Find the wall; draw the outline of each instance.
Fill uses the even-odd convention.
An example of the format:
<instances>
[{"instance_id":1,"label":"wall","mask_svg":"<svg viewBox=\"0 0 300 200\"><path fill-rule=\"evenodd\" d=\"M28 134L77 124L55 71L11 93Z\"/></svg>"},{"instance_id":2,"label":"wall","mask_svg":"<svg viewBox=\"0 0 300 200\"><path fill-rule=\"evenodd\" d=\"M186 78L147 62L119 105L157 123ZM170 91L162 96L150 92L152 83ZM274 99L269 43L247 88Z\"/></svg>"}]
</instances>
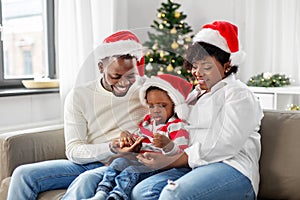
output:
<instances>
[{"instance_id":1,"label":"wall","mask_svg":"<svg viewBox=\"0 0 300 200\"><path fill-rule=\"evenodd\" d=\"M59 93L51 93L47 94L43 94L29 95L20 96L0 97L0 114L1 118L0 123L0 133L6 131L10 131L15 130L21 128L27 128L36 127L42 125L57 124L62 122L61 116L62 116L61 108L60 97Z\"/></svg>"},{"instance_id":2,"label":"wall","mask_svg":"<svg viewBox=\"0 0 300 200\"><path fill-rule=\"evenodd\" d=\"M213 0L209 1L201 0L194 1L190 0L174 0L182 5L179 10L187 14L186 22L190 24L195 32L199 31L202 24L217 20L228 20L239 24L237 25L242 26L244 19L240 19L239 13L243 12L244 6L243 2L236 0ZM139 29L145 29L149 28L152 23L154 19L157 19L157 9L160 8L162 0L130 0L128 2L127 11L128 15L127 18L128 28L132 30ZM125 14L121 15L116 15L116 18L124 20Z\"/></svg>"}]
</instances>

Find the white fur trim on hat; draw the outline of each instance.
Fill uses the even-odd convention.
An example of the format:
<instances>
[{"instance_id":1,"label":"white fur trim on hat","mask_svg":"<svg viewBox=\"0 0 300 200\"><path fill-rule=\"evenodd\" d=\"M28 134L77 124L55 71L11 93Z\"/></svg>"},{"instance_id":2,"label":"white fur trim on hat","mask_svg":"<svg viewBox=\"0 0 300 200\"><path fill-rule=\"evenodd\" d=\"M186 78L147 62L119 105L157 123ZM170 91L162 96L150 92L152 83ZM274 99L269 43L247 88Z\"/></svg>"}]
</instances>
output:
<instances>
[{"instance_id":1,"label":"white fur trim on hat","mask_svg":"<svg viewBox=\"0 0 300 200\"><path fill-rule=\"evenodd\" d=\"M142 58L143 54L142 52L143 48L141 44L133 40L119 40L121 41L106 43L101 44L95 49L94 53L95 57L100 60L104 58L109 57L116 55L122 55L129 54L134 56L139 60Z\"/></svg>"},{"instance_id":2,"label":"white fur trim on hat","mask_svg":"<svg viewBox=\"0 0 300 200\"><path fill-rule=\"evenodd\" d=\"M231 65L236 66L242 64L244 62L246 55L247 54L243 51L241 50L237 51L239 52L231 53L230 57Z\"/></svg>"},{"instance_id":3,"label":"white fur trim on hat","mask_svg":"<svg viewBox=\"0 0 300 200\"><path fill-rule=\"evenodd\" d=\"M214 45L214 46L218 47L226 52L231 53L231 52L228 46L227 42L224 38L224 37L220 35L219 31L208 28L204 28L196 34L193 39L193 43L199 42L203 42Z\"/></svg>"},{"instance_id":4,"label":"white fur trim on hat","mask_svg":"<svg viewBox=\"0 0 300 200\"><path fill-rule=\"evenodd\" d=\"M188 104L184 102L184 103L176 105L175 106L175 112L179 118L183 120L187 120L189 116L190 112L190 109L188 105L186 105Z\"/></svg>"},{"instance_id":5,"label":"white fur trim on hat","mask_svg":"<svg viewBox=\"0 0 300 200\"><path fill-rule=\"evenodd\" d=\"M185 120L187 120L189 113L189 108L185 101L184 96L177 90L168 82L160 78L154 77L152 77L147 79L140 90L140 92L139 94L141 103L146 106L147 104L145 97L146 93L146 91L149 87L154 86L166 91L172 100L175 105L175 111L179 118Z\"/></svg>"}]
</instances>

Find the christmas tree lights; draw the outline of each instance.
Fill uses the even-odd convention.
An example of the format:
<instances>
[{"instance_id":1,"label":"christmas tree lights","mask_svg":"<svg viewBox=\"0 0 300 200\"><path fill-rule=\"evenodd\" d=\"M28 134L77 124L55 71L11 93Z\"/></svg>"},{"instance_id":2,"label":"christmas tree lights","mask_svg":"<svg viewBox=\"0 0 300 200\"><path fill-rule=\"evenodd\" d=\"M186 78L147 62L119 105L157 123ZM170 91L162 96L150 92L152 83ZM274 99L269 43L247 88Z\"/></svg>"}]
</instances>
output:
<instances>
[{"instance_id":1,"label":"christmas tree lights","mask_svg":"<svg viewBox=\"0 0 300 200\"><path fill-rule=\"evenodd\" d=\"M192 41L192 30L190 26L184 21L187 16L182 12L178 11L181 5L176 3L172 0L167 0L167 2L162 2L157 14L157 20L154 20L152 25L150 26L155 32L148 32L149 41L144 42L144 46L148 48L145 54L145 74L149 76L166 73L180 76L186 79L192 83L195 83L189 70L188 72L183 66L184 59L184 55L188 46Z\"/></svg>"},{"instance_id":2,"label":"christmas tree lights","mask_svg":"<svg viewBox=\"0 0 300 200\"><path fill-rule=\"evenodd\" d=\"M248 81L247 84L248 86L261 87L280 87L290 85L291 83L290 77L287 76L283 74L278 74L280 73L273 74L268 72L264 72L264 73L259 74L251 77Z\"/></svg>"}]
</instances>

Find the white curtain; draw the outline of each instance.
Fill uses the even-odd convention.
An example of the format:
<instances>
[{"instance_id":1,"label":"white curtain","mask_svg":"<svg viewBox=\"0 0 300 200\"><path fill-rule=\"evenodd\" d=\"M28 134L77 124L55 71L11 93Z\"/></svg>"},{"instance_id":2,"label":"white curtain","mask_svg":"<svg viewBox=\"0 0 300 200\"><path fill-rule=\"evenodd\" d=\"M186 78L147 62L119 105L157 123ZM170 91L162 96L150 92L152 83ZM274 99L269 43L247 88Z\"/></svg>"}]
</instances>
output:
<instances>
[{"instance_id":1,"label":"white curtain","mask_svg":"<svg viewBox=\"0 0 300 200\"><path fill-rule=\"evenodd\" d=\"M56 20L57 47L56 52L57 63L59 71L60 87L61 99L63 104L66 95L72 87L90 80L95 79L98 75L97 63L93 58L91 53L102 41L107 35L112 33L114 28L113 17L114 1L94 0L56 0L55 5L57 19Z\"/></svg>"},{"instance_id":2,"label":"white curtain","mask_svg":"<svg viewBox=\"0 0 300 200\"><path fill-rule=\"evenodd\" d=\"M242 70L241 71L241 78L248 80L252 76L262 72L283 73L290 76L295 81L294 85L299 85L300 81L300 0L247 0L245 6L245 41L244 48L247 53L247 58Z\"/></svg>"}]
</instances>

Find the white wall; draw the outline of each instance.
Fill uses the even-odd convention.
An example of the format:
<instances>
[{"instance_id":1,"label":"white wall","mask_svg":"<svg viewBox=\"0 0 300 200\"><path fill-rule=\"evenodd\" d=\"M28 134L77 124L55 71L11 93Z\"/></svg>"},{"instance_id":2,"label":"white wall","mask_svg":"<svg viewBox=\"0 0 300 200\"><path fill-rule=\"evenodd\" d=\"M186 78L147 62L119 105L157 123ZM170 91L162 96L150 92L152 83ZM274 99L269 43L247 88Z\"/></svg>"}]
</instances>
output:
<instances>
[{"instance_id":1,"label":"white wall","mask_svg":"<svg viewBox=\"0 0 300 200\"><path fill-rule=\"evenodd\" d=\"M5 131L9 131L21 128L29 128L38 126L43 125L56 124L62 122L62 116L61 108L60 97L59 93L51 93L47 94L26 95L18 96L0 97L0 114L1 118L0 123L0 133Z\"/></svg>"},{"instance_id":2,"label":"white wall","mask_svg":"<svg viewBox=\"0 0 300 200\"><path fill-rule=\"evenodd\" d=\"M202 0L173 0L178 3L182 6L178 9L184 12L187 16L186 21L193 29L196 32L200 30L200 28L203 24L211 22L215 20L228 20L236 24L243 30L244 24L244 19L241 19L239 13L242 13L244 9L244 5L243 1L235 0L212 0L208 1ZM162 0L129 0L127 7L127 20L128 28L132 30L139 29L145 29L149 28L153 21L153 20L157 19L157 9L161 7ZM118 20L124 20L125 15L123 14L121 15L115 15Z\"/></svg>"}]
</instances>

